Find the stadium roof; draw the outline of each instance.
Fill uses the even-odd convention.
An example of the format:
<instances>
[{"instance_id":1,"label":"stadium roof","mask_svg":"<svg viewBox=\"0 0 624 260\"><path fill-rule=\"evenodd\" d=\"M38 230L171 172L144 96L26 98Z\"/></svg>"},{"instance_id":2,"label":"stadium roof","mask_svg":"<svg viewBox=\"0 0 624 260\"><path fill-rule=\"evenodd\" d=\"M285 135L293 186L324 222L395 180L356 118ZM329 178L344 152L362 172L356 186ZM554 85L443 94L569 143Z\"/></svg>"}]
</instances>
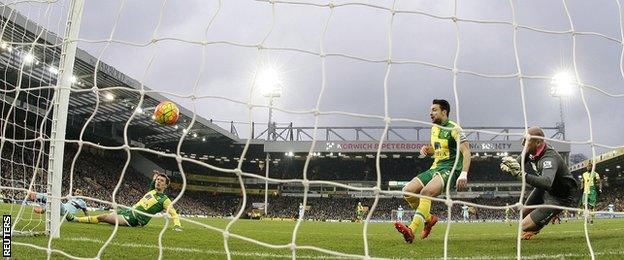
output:
<instances>
[{"instance_id":1,"label":"stadium roof","mask_svg":"<svg viewBox=\"0 0 624 260\"><path fill-rule=\"evenodd\" d=\"M86 119L93 113L95 106L95 92L89 91L96 83L99 91L100 106L96 115L91 123L98 123L104 121L121 125L126 123L131 114L135 112L135 105L139 103L141 83L110 66L85 51L78 49L74 66L74 73L76 81L73 86L78 91L72 91L69 107L69 118ZM7 65L6 69L19 70L23 57L31 47L35 60L28 68L23 70L30 78L39 80L42 86L50 86L55 84L58 65L60 58L62 41L59 37L10 8L3 6L0 10L2 22L8 21L8 26L2 26L2 41L9 46L4 48L0 55L3 64ZM140 132L134 135L139 142L148 145L153 145L164 142L177 142L182 136L182 127L166 126L158 126L147 112L136 115L131 123L132 132ZM197 133L196 137L190 134L186 136L187 140L207 138L235 142L239 141L238 137L208 120L198 115L190 133ZM155 92L151 92L150 88L143 86L145 93L142 107L148 110L167 98ZM179 124L186 125L190 123L193 113L184 107L179 106L180 112ZM40 107L48 107L48 100L41 99L33 106ZM114 101L108 101L104 98L110 93L114 96ZM42 97L51 97L51 93L44 93ZM97 77L93 76L97 65ZM37 44L32 44L38 37Z\"/></svg>"},{"instance_id":2,"label":"stadium roof","mask_svg":"<svg viewBox=\"0 0 624 260\"><path fill-rule=\"evenodd\" d=\"M620 148L595 156L594 161L596 165L596 170L600 173L608 172L612 171L616 173L624 173L624 148ZM590 161L592 159L588 159L571 166L570 169L573 172L580 172L585 171L586 166Z\"/></svg>"}]
</instances>

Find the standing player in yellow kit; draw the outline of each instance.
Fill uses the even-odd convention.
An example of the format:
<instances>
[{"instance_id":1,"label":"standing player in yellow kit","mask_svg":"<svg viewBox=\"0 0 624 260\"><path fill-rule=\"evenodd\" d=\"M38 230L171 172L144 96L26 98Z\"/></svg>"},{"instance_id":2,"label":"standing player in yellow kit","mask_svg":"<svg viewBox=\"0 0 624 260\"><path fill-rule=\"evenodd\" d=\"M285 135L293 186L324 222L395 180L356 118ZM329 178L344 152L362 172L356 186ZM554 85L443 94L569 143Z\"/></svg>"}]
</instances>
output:
<instances>
[{"instance_id":1,"label":"standing player in yellow kit","mask_svg":"<svg viewBox=\"0 0 624 260\"><path fill-rule=\"evenodd\" d=\"M582 174L583 184L583 194L582 198L581 205L587 203L591 212L589 216L589 223L593 225L594 213L595 209L598 199L599 195L602 191L602 184L599 173L592 171L592 164L590 160L587 165L587 171Z\"/></svg>"},{"instance_id":2,"label":"standing player in yellow kit","mask_svg":"<svg viewBox=\"0 0 624 260\"><path fill-rule=\"evenodd\" d=\"M403 188L403 192L409 192L431 197L437 197L445 190L448 179L451 178L450 184L454 186L458 189L465 188L467 184L467 174L470 166L471 158L469 144L464 134L457 130L458 126L455 122L449 120L450 108L449 101L434 99L431 106L430 117L434 125L431 129L431 142L430 146L424 146L420 151L422 155L434 155L434 161L430 169L418 175L414 178ZM423 229L421 233L421 238L426 238L429 236L431 229L438 221L438 217L430 213L431 205L431 199L425 198L420 198L406 195L405 198L408 203L416 212L416 213L411 223L408 227L400 222L395 222L395 227L403 236L406 242L412 243L414 239L414 232L417 228L424 223ZM456 161L455 171L451 172ZM458 148L460 152L458 157L456 158Z\"/></svg>"}]
</instances>

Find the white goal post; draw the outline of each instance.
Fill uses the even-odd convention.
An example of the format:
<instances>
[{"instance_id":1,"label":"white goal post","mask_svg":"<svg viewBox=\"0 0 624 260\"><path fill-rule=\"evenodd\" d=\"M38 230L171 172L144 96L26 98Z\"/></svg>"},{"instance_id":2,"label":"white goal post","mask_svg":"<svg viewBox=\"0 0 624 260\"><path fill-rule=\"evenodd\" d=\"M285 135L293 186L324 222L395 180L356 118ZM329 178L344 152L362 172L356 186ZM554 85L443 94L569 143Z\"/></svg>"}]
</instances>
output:
<instances>
[{"instance_id":1,"label":"white goal post","mask_svg":"<svg viewBox=\"0 0 624 260\"><path fill-rule=\"evenodd\" d=\"M78 34L80 29L80 25L84 4L84 0L72 0L70 6L70 11L68 16L60 60L58 85L55 89L52 109L53 113L51 124L51 136L48 176L48 198L46 202L48 210L46 212L46 228L52 238L56 238L60 237L60 223L61 189L62 181L66 127L70 94L76 54Z\"/></svg>"}]
</instances>

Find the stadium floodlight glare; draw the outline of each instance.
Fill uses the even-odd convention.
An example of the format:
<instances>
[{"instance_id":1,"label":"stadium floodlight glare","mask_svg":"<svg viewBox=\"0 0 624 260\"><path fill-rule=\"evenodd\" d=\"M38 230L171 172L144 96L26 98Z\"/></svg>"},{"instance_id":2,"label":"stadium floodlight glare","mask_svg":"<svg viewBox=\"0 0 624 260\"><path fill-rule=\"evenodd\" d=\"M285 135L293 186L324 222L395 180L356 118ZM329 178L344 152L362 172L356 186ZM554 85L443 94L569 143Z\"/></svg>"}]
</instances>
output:
<instances>
[{"instance_id":1,"label":"stadium floodlight glare","mask_svg":"<svg viewBox=\"0 0 624 260\"><path fill-rule=\"evenodd\" d=\"M178 125L174 125L174 129L178 130L177 129L180 127Z\"/></svg>"},{"instance_id":2,"label":"stadium floodlight glare","mask_svg":"<svg viewBox=\"0 0 624 260\"><path fill-rule=\"evenodd\" d=\"M188 131L185 127L182 131L183 133L187 133Z\"/></svg>"},{"instance_id":3,"label":"stadium floodlight glare","mask_svg":"<svg viewBox=\"0 0 624 260\"><path fill-rule=\"evenodd\" d=\"M206 140L206 138L204 136L202 139L202 142L205 142Z\"/></svg>"},{"instance_id":4,"label":"stadium floodlight glare","mask_svg":"<svg viewBox=\"0 0 624 260\"><path fill-rule=\"evenodd\" d=\"M267 131L267 141L271 140L271 137L275 138L275 129L272 123L272 108L274 99L281 96L282 90L282 81L279 72L275 69L271 67L267 67L262 70L258 72L255 79L256 86L258 87L261 94L269 99ZM265 190L264 194L265 200L264 199L265 205L264 210L265 216L268 212L268 186L269 168L270 154L266 152L266 164L267 166L265 170Z\"/></svg>"},{"instance_id":5,"label":"stadium floodlight glare","mask_svg":"<svg viewBox=\"0 0 624 260\"><path fill-rule=\"evenodd\" d=\"M24 63L28 64L32 64L35 60L35 58L33 54L31 53L25 53L23 57L23 59Z\"/></svg>"},{"instance_id":6,"label":"stadium floodlight glare","mask_svg":"<svg viewBox=\"0 0 624 260\"><path fill-rule=\"evenodd\" d=\"M135 113L138 114L142 114L143 113L143 109L141 107L137 107L135 110Z\"/></svg>"},{"instance_id":7,"label":"stadium floodlight glare","mask_svg":"<svg viewBox=\"0 0 624 260\"><path fill-rule=\"evenodd\" d=\"M48 68L48 72L52 73L52 74L56 75L60 72L59 71L57 68L51 66L49 67Z\"/></svg>"},{"instance_id":8,"label":"stadium floodlight glare","mask_svg":"<svg viewBox=\"0 0 624 260\"><path fill-rule=\"evenodd\" d=\"M266 68L258 73L256 81L262 95L266 97L280 97L282 92L282 83L279 72L273 68Z\"/></svg>"},{"instance_id":9,"label":"stadium floodlight glare","mask_svg":"<svg viewBox=\"0 0 624 260\"><path fill-rule=\"evenodd\" d=\"M113 101L115 99L115 95L109 92L108 92L104 94L104 99L107 101Z\"/></svg>"},{"instance_id":10,"label":"stadium floodlight glare","mask_svg":"<svg viewBox=\"0 0 624 260\"><path fill-rule=\"evenodd\" d=\"M197 133L194 133L192 134L193 138L197 138Z\"/></svg>"},{"instance_id":11,"label":"stadium floodlight glare","mask_svg":"<svg viewBox=\"0 0 624 260\"><path fill-rule=\"evenodd\" d=\"M552 77L551 84L551 95L557 97L567 97L573 94L574 87L576 83L573 77L569 73L565 72L561 72Z\"/></svg>"}]
</instances>

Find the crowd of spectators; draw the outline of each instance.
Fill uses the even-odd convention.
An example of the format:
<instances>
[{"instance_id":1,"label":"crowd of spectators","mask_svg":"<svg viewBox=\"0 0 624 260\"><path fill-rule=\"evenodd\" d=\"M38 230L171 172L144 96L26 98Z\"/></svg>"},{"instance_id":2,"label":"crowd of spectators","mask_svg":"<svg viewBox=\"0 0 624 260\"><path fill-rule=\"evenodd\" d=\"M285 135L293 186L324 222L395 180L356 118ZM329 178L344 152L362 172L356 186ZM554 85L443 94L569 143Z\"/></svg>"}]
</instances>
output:
<instances>
[{"instance_id":1,"label":"crowd of spectators","mask_svg":"<svg viewBox=\"0 0 624 260\"><path fill-rule=\"evenodd\" d=\"M70 175L73 189L82 189L84 196L112 202L113 193L120 180L121 173L125 171L124 176L115 197L117 203L130 206L139 200L148 190L150 178L130 167L124 167L127 157L125 151L105 151L85 148L80 153L77 161L72 170L72 163L77 151L76 145L67 145L65 151L62 196L69 193ZM28 189L34 175L35 180L32 189L38 192L45 191L47 180L47 161L42 160L37 164L38 153L26 147L6 146L2 154L0 168L2 186ZM181 214L226 217L236 215L242 206L243 197L239 194L187 191L176 201L175 206ZM304 215L306 219L323 220L352 220L355 216L356 206L359 202L372 209L374 198L335 197L308 197L307 202L308 209ZM356 180L375 180L374 160L345 161L333 160L333 163L310 163L309 179L355 179L353 172L362 172ZM303 197L277 196L271 195L269 199L268 213L266 217L279 218L293 218L297 213ZM414 173L427 169L424 164L405 159L402 164L382 160L383 179L390 180L412 177ZM615 203L617 211L622 211L621 198L624 193L624 180L614 178L604 182L604 190L597 208L605 211L608 204ZM411 209L402 198L380 198L372 215L372 220L392 220L393 211L401 207L406 210ZM471 174L472 181L492 182L506 179L493 164L475 160ZM475 220L494 219L504 219L506 210L479 207L471 210L471 218ZM470 199L465 201L482 205L497 206L513 205L518 202L518 198L503 198L490 197ZM286 173L295 171L299 162L294 162L275 167L273 174L282 174L277 178L297 178ZM1 193L5 200L21 201L25 198L25 192L8 189L2 189ZM243 212L250 212L254 206L264 202L264 195L248 195ZM431 210L445 220L447 207L443 202L434 202ZM88 205L95 208L110 207L110 204L87 200ZM452 208L452 216L459 218L461 214L461 204L455 204ZM172 200L176 198L180 191L170 189L166 192ZM34 165L39 165L36 175ZM495 174L485 174L491 171Z\"/></svg>"},{"instance_id":2,"label":"crowd of spectators","mask_svg":"<svg viewBox=\"0 0 624 260\"><path fill-rule=\"evenodd\" d=\"M622 203L624 198L624 179L620 178L610 178L606 177L608 178L603 178L603 192L599 194L598 201L596 208L599 210L603 210L606 211L608 207L608 204L612 204L615 206L615 210L620 212L624 211L624 203Z\"/></svg>"},{"instance_id":3,"label":"crowd of spectators","mask_svg":"<svg viewBox=\"0 0 624 260\"><path fill-rule=\"evenodd\" d=\"M356 216L356 210L358 202L372 210L374 198L356 198L336 197L328 198L308 197L306 204L307 208L304 215L304 219L326 221L347 221L354 220ZM221 195L198 197L202 205L208 208L206 215L210 216L227 217L235 215L240 209L242 205L242 197L238 195L219 194ZM303 202L303 197L269 197L267 217L272 218L294 218L298 212L299 204ZM403 198L380 198L373 212L371 220L387 221L395 219L397 210L401 206L406 212L412 210ZM505 198L481 198L456 200L452 208L453 221L462 219L462 201L487 206L504 206L509 205L513 206L518 202L518 198L509 197ZM470 206L470 220L474 221L497 220L505 220L505 209L494 209ZM433 202L431 212L438 215L441 219L447 219L447 206L442 202ZM244 212L250 212L253 208L253 203L264 203L264 197L255 195L246 197L247 201ZM510 218L517 217L518 210L514 207L510 212ZM190 215L195 211L179 207Z\"/></svg>"},{"instance_id":4,"label":"crowd of spectators","mask_svg":"<svg viewBox=\"0 0 624 260\"><path fill-rule=\"evenodd\" d=\"M352 181L376 181L377 176L376 165L376 159L361 155L357 158L352 155L348 159L338 156L334 158L324 157L313 157L307 167L307 178L311 180ZM404 157L394 158L390 154L389 157L380 159L381 178L382 182L411 180L415 175L428 169L433 162L432 158L420 158L416 155L411 155L411 158ZM477 182L514 181L514 179L500 170L500 158L494 157L474 159L471 164L470 181ZM278 156L280 160L270 164L269 177L278 179L301 179L305 165L305 157ZM197 166L195 164L183 162L184 172L208 174L216 176L230 176L230 174ZM249 173L256 173L264 175L265 168L263 160L249 160L242 164L242 170ZM226 169L235 169L238 165L238 161L230 158L226 161L218 157L208 159L207 163ZM178 169L177 161L170 158L159 158L153 155L146 155L151 159L158 160L162 168Z\"/></svg>"},{"instance_id":5,"label":"crowd of spectators","mask_svg":"<svg viewBox=\"0 0 624 260\"><path fill-rule=\"evenodd\" d=\"M377 177L376 168L376 159L364 157L360 159L327 158L311 160L308 168L307 175L309 179L316 180L342 180L375 181ZM412 158L386 158L380 160L381 178L382 182L397 180L410 180L417 174L427 170L432 165L432 158L422 158L414 157ZM514 181L514 179L501 171L499 167L500 159L496 158L489 158L481 160L473 160L470 172L470 179L474 182ZM280 179L291 179L302 178L302 174L304 166L305 160L299 159L287 158L272 166L270 173L272 177Z\"/></svg>"}]
</instances>

